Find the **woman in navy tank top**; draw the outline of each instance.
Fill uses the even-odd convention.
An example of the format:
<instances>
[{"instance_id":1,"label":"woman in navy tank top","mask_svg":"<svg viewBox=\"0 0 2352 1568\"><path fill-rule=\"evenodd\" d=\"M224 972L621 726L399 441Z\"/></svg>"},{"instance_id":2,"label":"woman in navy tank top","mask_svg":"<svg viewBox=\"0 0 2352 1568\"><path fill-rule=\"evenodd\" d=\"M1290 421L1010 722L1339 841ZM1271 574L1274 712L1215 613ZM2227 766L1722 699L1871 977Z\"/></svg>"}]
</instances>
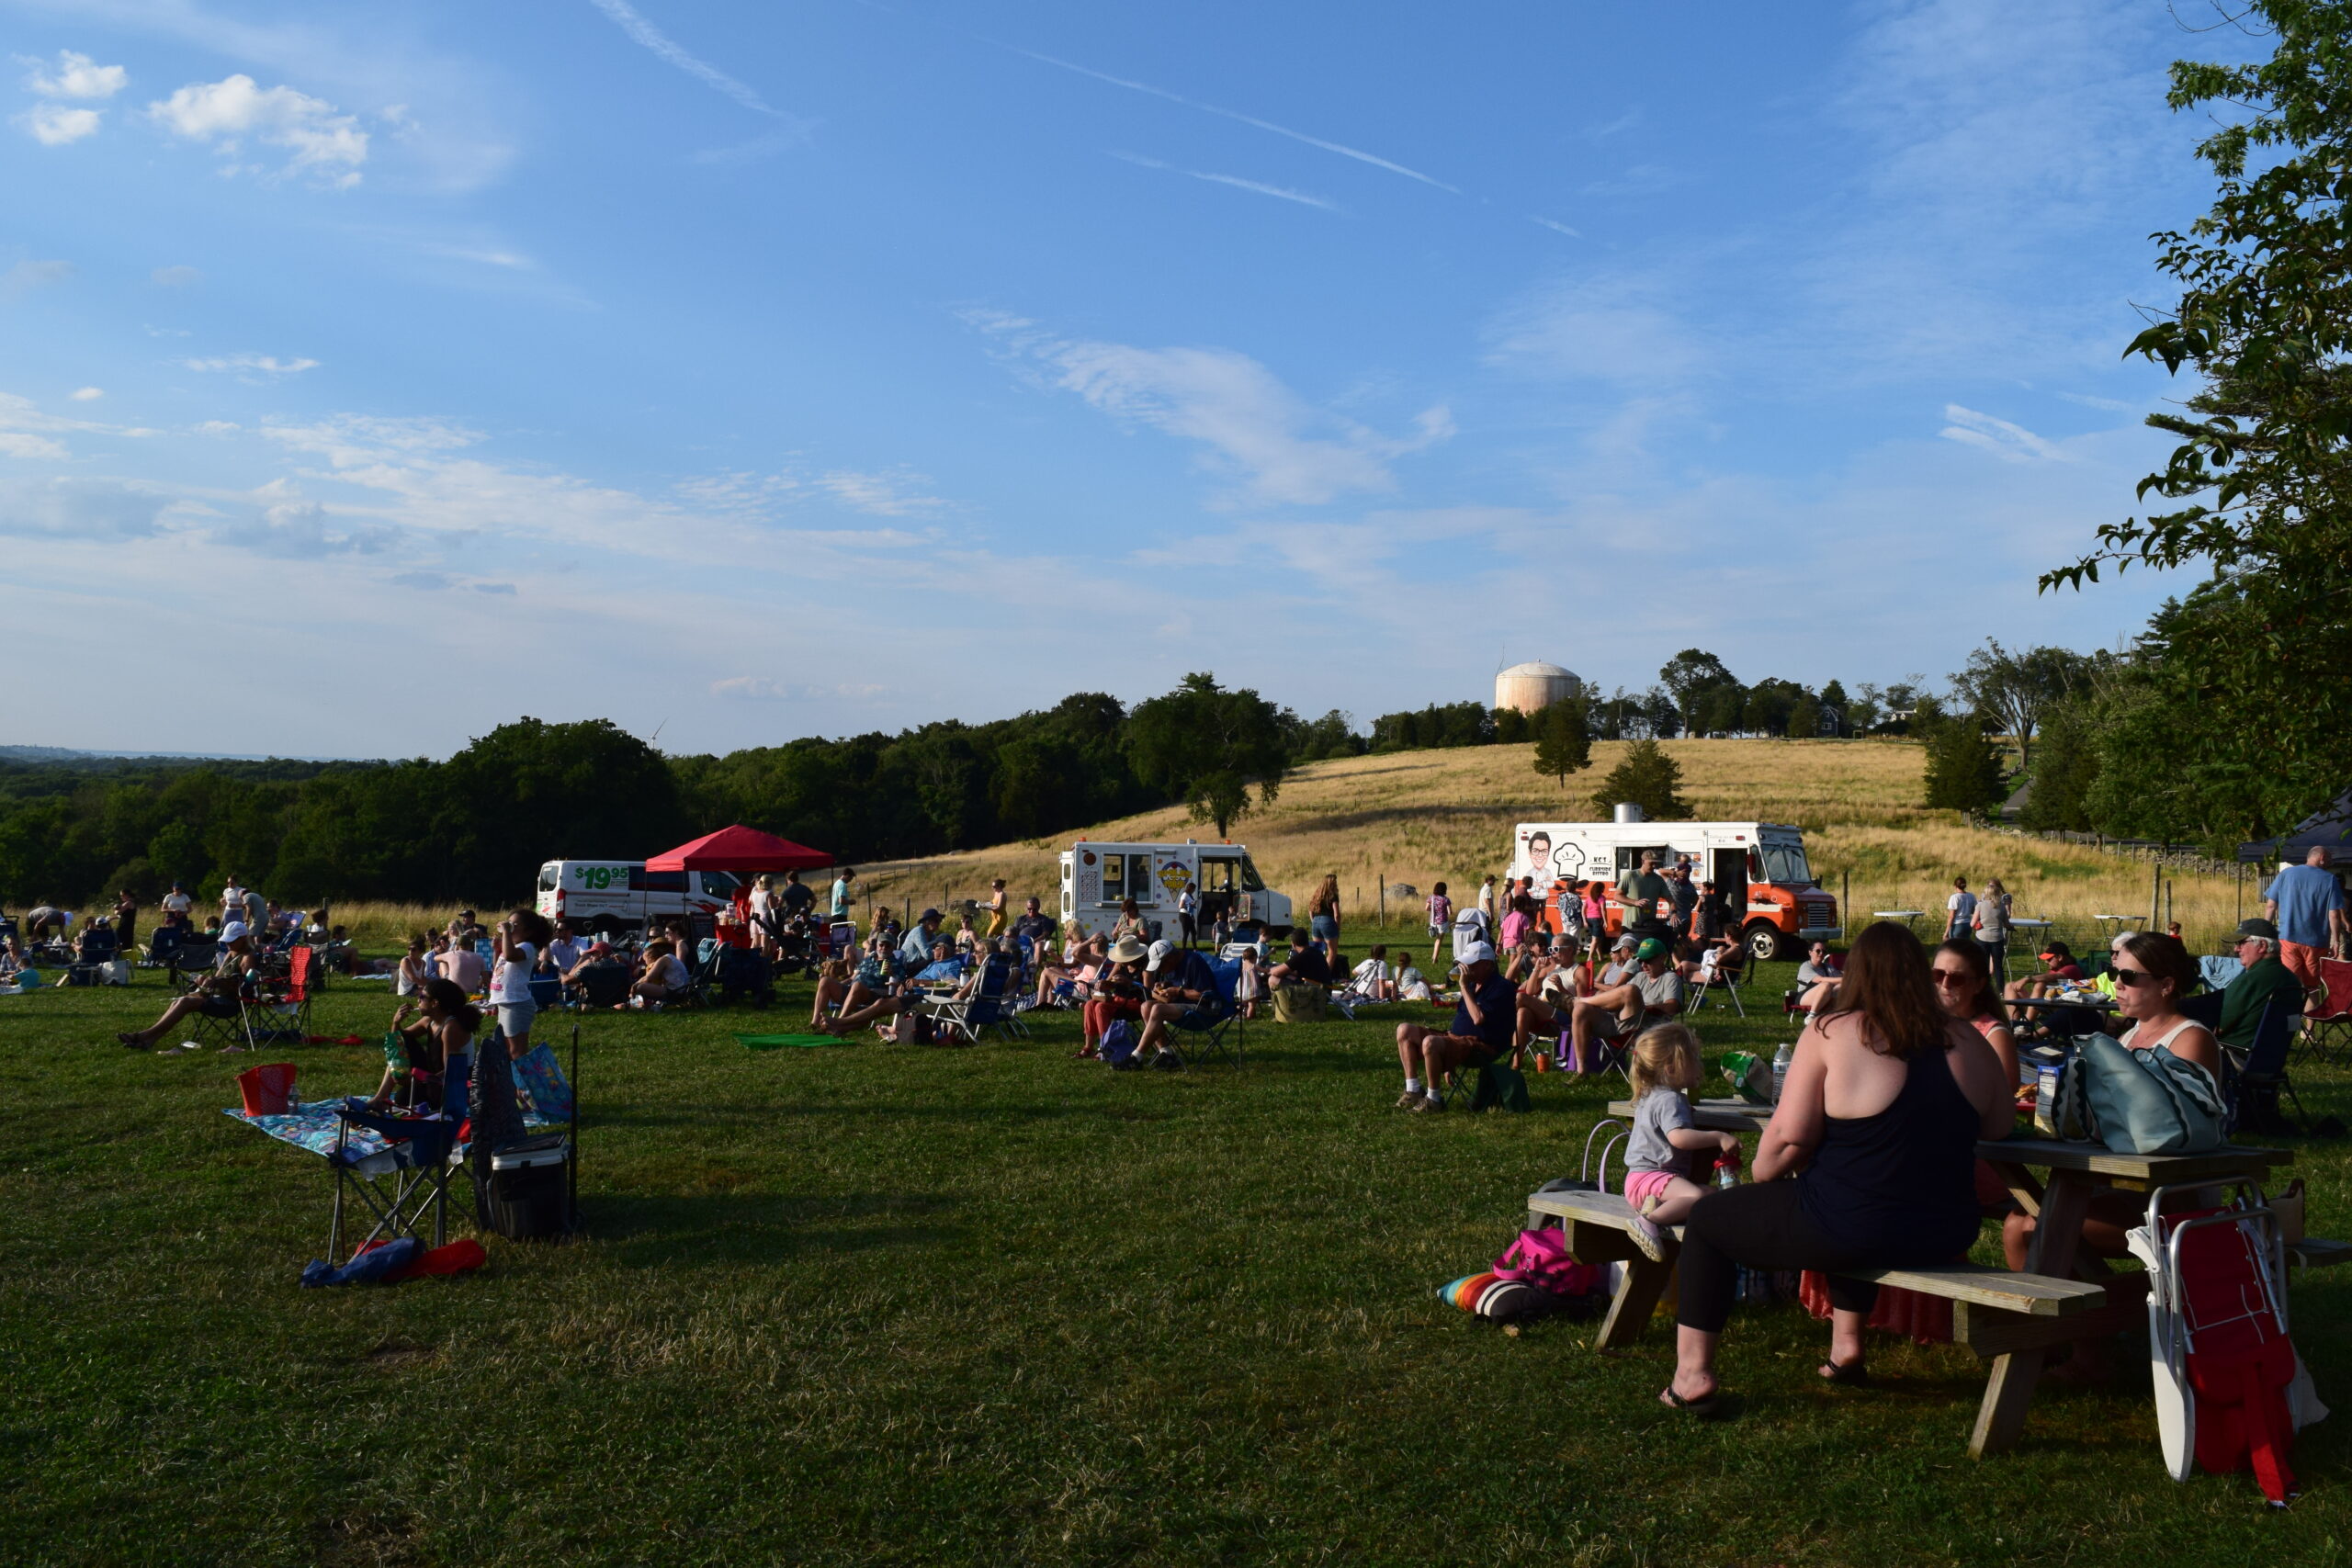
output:
<instances>
[{"instance_id":1,"label":"woman in navy tank top","mask_svg":"<svg viewBox=\"0 0 2352 1568\"><path fill-rule=\"evenodd\" d=\"M1971 1247L1981 1219L1973 1184L1975 1144L2006 1136L2015 1124L2011 1089L1994 1053L1975 1031L1948 1015L1936 996L1926 952L1906 927L1880 921L1862 931L1852 947L1842 983L1797 1043L1781 1100L1761 1137L1750 1183L1702 1198L1689 1217L1679 1258L1677 1371L1661 1399L1677 1407L1706 1415L1716 1401L1713 1353L1732 1304L1739 1264L1760 1269L1818 1269L1829 1273L1834 1332L1823 1378L1841 1384L1864 1382L1861 1333L1877 1287L1838 1276L1840 1269L1943 1265Z\"/></svg>"}]
</instances>

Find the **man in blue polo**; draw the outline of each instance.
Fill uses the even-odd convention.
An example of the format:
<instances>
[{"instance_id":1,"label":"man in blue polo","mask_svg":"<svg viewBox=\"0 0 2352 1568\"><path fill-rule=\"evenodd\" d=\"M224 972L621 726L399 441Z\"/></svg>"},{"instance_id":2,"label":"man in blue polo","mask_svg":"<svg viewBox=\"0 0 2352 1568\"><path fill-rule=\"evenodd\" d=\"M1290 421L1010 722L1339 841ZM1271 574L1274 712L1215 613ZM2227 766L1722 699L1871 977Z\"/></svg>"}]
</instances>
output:
<instances>
[{"instance_id":1,"label":"man in blue polo","mask_svg":"<svg viewBox=\"0 0 2352 1568\"><path fill-rule=\"evenodd\" d=\"M2346 930L2346 899L2342 886L2328 867L2329 853L2325 846L2314 845L2308 851L2305 864L2283 869L2264 891L2267 916L2278 927L2280 962L2310 990L2321 988L2318 958L2329 953Z\"/></svg>"}]
</instances>

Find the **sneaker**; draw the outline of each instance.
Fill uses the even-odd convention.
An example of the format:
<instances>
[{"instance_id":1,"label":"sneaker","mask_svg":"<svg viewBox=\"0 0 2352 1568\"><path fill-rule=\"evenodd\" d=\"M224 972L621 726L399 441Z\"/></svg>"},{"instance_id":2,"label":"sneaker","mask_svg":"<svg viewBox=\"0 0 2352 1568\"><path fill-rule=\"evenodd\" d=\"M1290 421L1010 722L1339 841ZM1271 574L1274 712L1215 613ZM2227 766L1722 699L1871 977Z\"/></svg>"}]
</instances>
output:
<instances>
[{"instance_id":1,"label":"sneaker","mask_svg":"<svg viewBox=\"0 0 2352 1568\"><path fill-rule=\"evenodd\" d=\"M1421 1089L1406 1089L1396 1102L1396 1108L1413 1111L1419 1108L1426 1097L1426 1091Z\"/></svg>"},{"instance_id":2,"label":"sneaker","mask_svg":"<svg viewBox=\"0 0 2352 1568\"><path fill-rule=\"evenodd\" d=\"M1666 1237L1664 1230L1644 1213L1634 1215L1629 1233L1634 1243L1650 1261L1663 1263L1666 1259Z\"/></svg>"},{"instance_id":3,"label":"sneaker","mask_svg":"<svg viewBox=\"0 0 2352 1568\"><path fill-rule=\"evenodd\" d=\"M1151 1066L1157 1070L1167 1071L1182 1071L1184 1066L1173 1051L1163 1048L1156 1054Z\"/></svg>"},{"instance_id":4,"label":"sneaker","mask_svg":"<svg viewBox=\"0 0 2352 1568\"><path fill-rule=\"evenodd\" d=\"M1444 1101L1433 1096L1426 1095L1411 1109L1418 1112L1442 1112L1445 1109Z\"/></svg>"}]
</instances>

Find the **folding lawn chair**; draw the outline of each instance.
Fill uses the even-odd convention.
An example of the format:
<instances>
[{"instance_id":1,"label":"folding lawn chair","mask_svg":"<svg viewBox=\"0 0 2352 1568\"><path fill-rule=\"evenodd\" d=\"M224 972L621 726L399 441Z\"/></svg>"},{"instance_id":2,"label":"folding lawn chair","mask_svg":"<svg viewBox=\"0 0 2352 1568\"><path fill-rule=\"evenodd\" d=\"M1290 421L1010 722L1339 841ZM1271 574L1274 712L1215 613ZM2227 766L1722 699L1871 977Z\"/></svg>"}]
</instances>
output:
<instances>
[{"instance_id":1,"label":"folding lawn chair","mask_svg":"<svg viewBox=\"0 0 2352 1568\"><path fill-rule=\"evenodd\" d=\"M410 1235L423 1241L422 1224L430 1213L434 1247L446 1242L448 1184L458 1163L452 1156L467 1111L471 1057L461 1053L445 1063L441 1101L435 1115L399 1116L369 1110L354 1100L338 1108L338 1137L327 1158L337 1175L327 1261L347 1260L371 1243L390 1236ZM341 1251L347 1198L373 1219L373 1224L345 1255ZM375 1133L391 1146L384 1151L357 1156L346 1146L354 1126ZM503 1040L493 1032L492 1042L503 1051Z\"/></svg>"},{"instance_id":2,"label":"folding lawn chair","mask_svg":"<svg viewBox=\"0 0 2352 1568\"><path fill-rule=\"evenodd\" d=\"M1208 960L1216 992L1216 1010L1197 1010L1172 1021L1163 1049L1173 1049L1177 1060L1187 1067L1204 1064L1213 1057L1221 1057L1237 1067L1244 1063L1247 1019L1242 1015L1237 992L1242 971L1240 960Z\"/></svg>"},{"instance_id":3,"label":"folding lawn chair","mask_svg":"<svg viewBox=\"0 0 2352 1568\"><path fill-rule=\"evenodd\" d=\"M2306 1044L2324 1064L2332 1061L2337 1047L2333 1043L2352 1032L2352 962L2323 956L2319 961L2321 987L2314 1010L2304 1014L2304 1036Z\"/></svg>"},{"instance_id":4,"label":"folding lawn chair","mask_svg":"<svg viewBox=\"0 0 2352 1568\"><path fill-rule=\"evenodd\" d=\"M1738 1015L1744 1019L1747 1015L1739 987L1745 976L1747 955L1747 948L1741 946L1722 953L1713 964L1702 964L1700 980L1686 1004L1685 1014L1694 1014L1701 1009L1711 988L1719 986L1730 998Z\"/></svg>"},{"instance_id":5,"label":"folding lawn chair","mask_svg":"<svg viewBox=\"0 0 2352 1568\"><path fill-rule=\"evenodd\" d=\"M220 947L217 942L184 936L171 949L165 960L166 976L178 994L186 994L218 966Z\"/></svg>"},{"instance_id":6,"label":"folding lawn chair","mask_svg":"<svg viewBox=\"0 0 2352 1568\"><path fill-rule=\"evenodd\" d=\"M288 952L283 971L261 975L241 995L241 1022L247 1044L256 1046L266 1043L303 1043L311 1030L311 1006L315 987L314 956L311 949L299 945Z\"/></svg>"},{"instance_id":7,"label":"folding lawn chair","mask_svg":"<svg viewBox=\"0 0 2352 1568\"><path fill-rule=\"evenodd\" d=\"M919 1010L933 1021L943 1039L952 1043L955 1036L961 1035L965 1043L977 1045L983 1032L992 1028L1009 1036L1014 1017L1012 992L1014 962L1008 954L991 954L981 967L979 979L970 997L944 998L921 1004Z\"/></svg>"},{"instance_id":8,"label":"folding lawn chair","mask_svg":"<svg viewBox=\"0 0 2352 1568\"><path fill-rule=\"evenodd\" d=\"M1455 1068L1445 1075L1442 1082L1431 1087L1433 1095L1440 1106L1449 1107L1467 1090L1470 1096L1467 1107L1474 1111L1498 1109L1522 1112L1532 1109L1524 1075L1499 1057L1482 1066Z\"/></svg>"},{"instance_id":9,"label":"folding lawn chair","mask_svg":"<svg viewBox=\"0 0 2352 1568\"><path fill-rule=\"evenodd\" d=\"M2274 999L2266 1004L2243 1066L2233 1065L2224 1050L2224 1078L2225 1124L2232 1134L2243 1130L2262 1134L2300 1134L2304 1130L2285 1115L2279 1105L2281 1096L2292 1103L2298 1115L2307 1116L2288 1073L2288 1055L2295 1016Z\"/></svg>"}]
</instances>

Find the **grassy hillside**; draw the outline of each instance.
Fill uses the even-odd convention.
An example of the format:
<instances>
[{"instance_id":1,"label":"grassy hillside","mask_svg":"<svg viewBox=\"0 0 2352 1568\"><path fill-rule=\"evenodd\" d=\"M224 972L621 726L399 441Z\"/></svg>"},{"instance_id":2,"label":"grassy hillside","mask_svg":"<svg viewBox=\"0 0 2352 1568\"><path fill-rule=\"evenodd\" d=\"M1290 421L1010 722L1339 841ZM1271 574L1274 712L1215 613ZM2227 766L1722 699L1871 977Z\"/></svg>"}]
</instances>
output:
<instances>
[{"instance_id":1,"label":"grassy hillside","mask_svg":"<svg viewBox=\"0 0 2352 1568\"><path fill-rule=\"evenodd\" d=\"M1814 866L1833 890L1849 874L1858 908L1941 908L1952 876L1999 877L2016 897L2016 913L2081 922L2100 912L2147 910L2149 867L2086 848L1967 828L1956 813L1920 807L1922 752L1907 741L1716 740L1665 742L1684 771L1684 793L1700 818L1787 821L1804 829ZM1442 877L1458 892L1507 864L1512 824L1530 819L1588 819L1596 784L1623 754L1623 743L1597 743L1593 768L1562 786L1533 773L1532 745L1392 753L1309 765L1284 785L1276 803L1235 828L1271 884L1300 898L1324 873L1338 872L1352 909L1370 909L1377 887L1400 881L1423 890ZM863 867L870 896L893 902L985 896L989 877L1005 875L1016 894L1051 895L1062 840L1036 840L917 862ZM2174 908L2193 945L2210 944L2237 919L2237 888L2230 878L2180 876L2174 881ZM1102 824L1083 835L1097 840L1178 840L1212 835L1174 807Z\"/></svg>"}]
</instances>

